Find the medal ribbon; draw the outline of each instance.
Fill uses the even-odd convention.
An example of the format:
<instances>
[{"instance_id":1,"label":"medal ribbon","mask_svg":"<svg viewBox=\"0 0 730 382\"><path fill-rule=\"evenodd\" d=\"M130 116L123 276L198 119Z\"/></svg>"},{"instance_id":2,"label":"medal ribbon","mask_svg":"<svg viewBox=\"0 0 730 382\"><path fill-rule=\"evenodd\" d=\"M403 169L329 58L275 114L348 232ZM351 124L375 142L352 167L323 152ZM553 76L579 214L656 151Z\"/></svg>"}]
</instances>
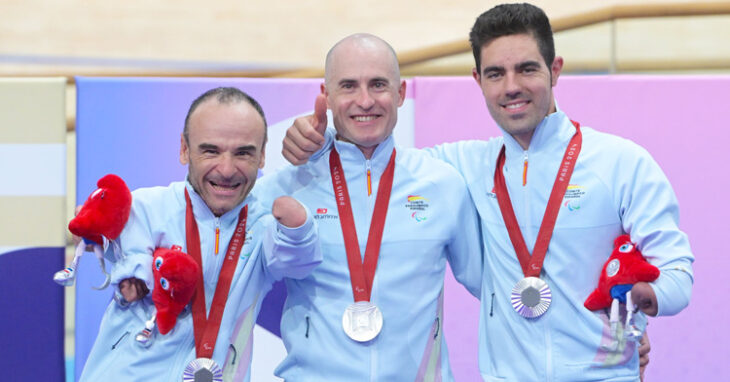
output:
<instances>
[{"instance_id":1,"label":"medal ribbon","mask_svg":"<svg viewBox=\"0 0 730 382\"><path fill-rule=\"evenodd\" d=\"M196 353L196 357L212 358L213 351L215 346L223 314L235 269L245 240L245 234L247 215L247 205L240 210L237 226L234 234L229 243L228 248L219 276L209 314L206 319L206 308L204 284L203 277L199 278L196 287L196 291L192 300L192 310ZM200 245L200 238L197 223L194 217L191 200L187 190L185 188L186 208L186 243L188 252L202 268L203 266Z\"/></svg>"},{"instance_id":2,"label":"medal ribbon","mask_svg":"<svg viewBox=\"0 0 730 382\"><path fill-rule=\"evenodd\" d=\"M396 153L394 148L379 184L367 241L364 260L361 260L361 254L346 182L339 155L334 148L329 155L330 167L332 182L345 244L353 294L355 302L362 301L369 301L375 272L377 265L384 227L393 181Z\"/></svg>"},{"instance_id":3,"label":"medal ribbon","mask_svg":"<svg viewBox=\"0 0 730 382\"><path fill-rule=\"evenodd\" d=\"M578 156L582 145L582 136L579 123L571 121L577 130L571 139L565 152L549 198L534 248L532 256L530 255L519 227L508 192L502 170L505 162L505 147L503 146L498 157L494 177L495 191L501 212L518 259L525 277L539 277L555 225L561 202L567 189Z\"/></svg>"}]
</instances>

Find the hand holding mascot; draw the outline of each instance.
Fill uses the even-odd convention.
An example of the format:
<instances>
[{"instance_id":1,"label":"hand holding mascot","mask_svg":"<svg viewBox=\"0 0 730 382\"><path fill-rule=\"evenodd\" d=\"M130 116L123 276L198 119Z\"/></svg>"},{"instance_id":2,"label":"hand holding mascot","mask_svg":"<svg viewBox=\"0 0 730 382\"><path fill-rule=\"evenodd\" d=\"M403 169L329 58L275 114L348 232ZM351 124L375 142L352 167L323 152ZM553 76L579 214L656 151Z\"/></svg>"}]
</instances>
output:
<instances>
[{"instance_id":1,"label":"hand holding mascot","mask_svg":"<svg viewBox=\"0 0 730 382\"><path fill-rule=\"evenodd\" d=\"M615 240L613 252L604 265L599 278L598 286L589 296L583 305L588 309L594 311L611 307L610 316L611 333L614 340L612 344L618 347L618 341L617 337L619 316L619 303L625 303L627 312L626 318L625 331L627 338L634 340L639 340L642 334L633 323L634 305L631 296L631 288L638 282L650 282L656 280L661 273L658 268L648 263L636 246L632 243L629 235L622 235Z\"/></svg>"},{"instance_id":2,"label":"hand holding mascot","mask_svg":"<svg viewBox=\"0 0 730 382\"><path fill-rule=\"evenodd\" d=\"M152 293L152 298L156 311L146 323L145 328L135 336L136 341L144 347L148 347L151 343L156 320L159 332L164 335L168 333L175 325L178 316L193 297L198 280L203 276L199 265L191 256L181 251L181 246L174 246L169 249L163 248L156 249L153 255L152 267L154 280L154 285Z\"/></svg>"}]
</instances>

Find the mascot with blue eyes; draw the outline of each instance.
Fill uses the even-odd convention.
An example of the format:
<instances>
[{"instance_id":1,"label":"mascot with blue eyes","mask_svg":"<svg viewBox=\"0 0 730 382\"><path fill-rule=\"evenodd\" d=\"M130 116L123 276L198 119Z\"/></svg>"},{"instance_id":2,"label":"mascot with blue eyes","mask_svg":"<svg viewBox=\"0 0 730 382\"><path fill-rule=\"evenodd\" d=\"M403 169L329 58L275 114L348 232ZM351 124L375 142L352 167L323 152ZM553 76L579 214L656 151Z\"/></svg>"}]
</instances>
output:
<instances>
[{"instance_id":1,"label":"mascot with blue eyes","mask_svg":"<svg viewBox=\"0 0 730 382\"><path fill-rule=\"evenodd\" d=\"M69 231L82 238L76 248L75 255L70 265L64 269L55 273L53 278L55 282L63 286L70 286L74 284L79 261L85 251L94 252L99 261L101 269L106 278L103 284L95 289L104 289L109 285L111 278L105 269L104 254L110 245L117 260L122 256L121 250L114 240L120 235L130 215L132 198L131 193L126 184L121 178L113 174L108 174L100 179L97 183L97 189L92 192L76 215L69 223Z\"/></svg>"},{"instance_id":2,"label":"mascot with blue eyes","mask_svg":"<svg viewBox=\"0 0 730 382\"><path fill-rule=\"evenodd\" d=\"M626 306L626 321L624 333L628 340L639 340L642 335L641 331L637 329L633 323L634 306L631 297L631 289L636 282L650 282L656 280L661 273L658 268L648 263L636 246L632 243L629 235L621 235L614 241L614 250L604 265L600 275L597 288L589 295L584 304L586 308L593 311L610 308L610 321L611 334L614 340L607 348L614 348L618 346L619 304L623 302Z\"/></svg>"},{"instance_id":3,"label":"mascot with blue eyes","mask_svg":"<svg viewBox=\"0 0 730 382\"><path fill-rule=\"evenodd\" d=\"M145 347L150 345L153 331L156 323L158 329L161 334L167 334L175 325L178 316L193 297L197 283L202 273L199 265L191 256L183 252L180 246L172 246L172 248L157 248L153 254L152 268L154 280L154 286L152 292L152 298L156 312L146 323L145 328L134 337L139 344Z\"/></svg>"}]
</instances>

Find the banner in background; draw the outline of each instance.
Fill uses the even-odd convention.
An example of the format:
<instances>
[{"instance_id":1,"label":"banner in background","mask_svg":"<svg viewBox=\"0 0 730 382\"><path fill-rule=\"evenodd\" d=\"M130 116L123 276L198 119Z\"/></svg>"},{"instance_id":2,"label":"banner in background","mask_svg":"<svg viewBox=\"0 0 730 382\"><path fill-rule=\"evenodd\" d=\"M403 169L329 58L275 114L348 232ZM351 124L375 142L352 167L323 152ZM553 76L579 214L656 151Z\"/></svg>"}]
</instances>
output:
<instances>
[{"instance_id":1,"label":"banner in background","mask_svg":"<svg viewBox=\"0 0 730 382\"><path fill-rule=\"evenodd\" d=\"M0 178L0 209L2 213L0 235L0 292L0 337L2 345L0 360L0 379L11 381L63 381L65 377L64 368L64 289L52 280L54 273L64 268L66 187L66 117L65 102L66 78L9 79L0 78Z\"/></svg>"}]
</instances>

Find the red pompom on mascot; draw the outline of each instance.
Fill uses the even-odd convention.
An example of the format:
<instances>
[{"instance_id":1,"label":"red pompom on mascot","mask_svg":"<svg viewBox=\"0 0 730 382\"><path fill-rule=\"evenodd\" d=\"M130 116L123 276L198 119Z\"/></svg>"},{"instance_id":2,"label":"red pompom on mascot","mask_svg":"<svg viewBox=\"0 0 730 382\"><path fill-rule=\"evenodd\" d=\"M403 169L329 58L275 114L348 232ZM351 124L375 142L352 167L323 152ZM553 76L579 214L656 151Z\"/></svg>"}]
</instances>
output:
<instances>
[{"instance_id":1,"label":"red pompom on mascot","mask_svg":"<svg viewBox=\"0 0 730 382\"><path fill-rule=\"evenodd\" d=\"M594 311L611 307L610 317L611 331L615 341L618 328L619 314L619 303L625 303L627 311L626 322L626 336L637 341L641 336L641 332L634 328L632 318L634 311L634 306L631 300L631 289L636 282L650 282L656 280L659 276L660 272L658 268L648 263L638 249L631 241L629 235L622 235L615 240L613 252L604 265L599 278L598 287L589 295L584 304L587 309Z\"/></svg>"},{"instance_id":2,"label":"red pompom on mascot","mask_svg":"<svg viewBox=\"0 0 730 382\"><path fill-rule=\"evenodd\" d=\"M75 235L79 236L83 239L77 246L72 263L66 268L55 273L54 281L63 286L70 286L74 284L78 263L85 250L89 250L94 252L99 260L102 271L106 277L105 282L99 287L94 289L103 289L109 285L110 275L106 272L103 255L109 244L120 235L130 215L132 198L131 193L124 181L119 177L113 174L108 174L100 179L97 183L97 188L87 199L76 216L69 222L69 230Z\"/></svg>"},{"instance_id":3,"label":"red pompom on mascot","mask_svg":"<svg viewBox=\"0 0 730 382\"><path fill-rule=\"evenodd\" d=\"M156 320L159 332L164 335L168 333L175 325L178 316L193 297L198 280L203 276L199 265L192 257L181 251L181 246L174 246L170 249L164 248L157 248L153 255L152 267L154 280L154 285L152 293L152 299L155 306L156 313L146 324L144 329L136 335L135 339L143 346L149 346Z\"/></svg>"}]
</instances>

